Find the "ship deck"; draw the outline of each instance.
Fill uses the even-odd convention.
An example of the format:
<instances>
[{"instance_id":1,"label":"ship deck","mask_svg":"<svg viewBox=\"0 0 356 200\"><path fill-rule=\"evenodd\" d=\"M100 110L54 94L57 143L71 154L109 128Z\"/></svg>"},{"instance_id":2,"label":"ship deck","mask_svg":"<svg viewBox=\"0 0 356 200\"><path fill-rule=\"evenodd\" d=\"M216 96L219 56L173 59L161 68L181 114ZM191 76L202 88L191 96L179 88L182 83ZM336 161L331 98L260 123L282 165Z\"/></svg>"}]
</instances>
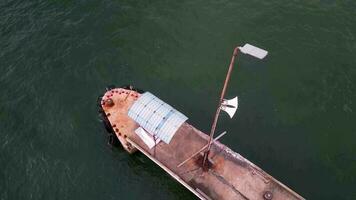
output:
<instances>
[{"instance_id":1,"label":"ship deck","mask_svg":"<svg viewBox=\"0 0 356 200\"><path fill-rule=\"evenodd\" d=\"M178 130L168 145L163 142L158 143L155 148L149 149L139 136L134 132L139 126L136 122L127 116L128 110L140 94L134 91L118 88L106 92L102 100L103 109L117 137L127 151L132 153L137 149L144 154L179 182L201 199L217 199L221 200L240 199L269 199L270 196L273 200L298 199L305 199L278 181L248 160L224 145L217 141L213 143L209 159L213 166L208 170L201 169L201 155L198 155L178 168L178 165L207 144L209 137L188 123L184 123ZM104 101L109 98L113 99L114 106L105 106Z\"/></svg>"}]
</instances>

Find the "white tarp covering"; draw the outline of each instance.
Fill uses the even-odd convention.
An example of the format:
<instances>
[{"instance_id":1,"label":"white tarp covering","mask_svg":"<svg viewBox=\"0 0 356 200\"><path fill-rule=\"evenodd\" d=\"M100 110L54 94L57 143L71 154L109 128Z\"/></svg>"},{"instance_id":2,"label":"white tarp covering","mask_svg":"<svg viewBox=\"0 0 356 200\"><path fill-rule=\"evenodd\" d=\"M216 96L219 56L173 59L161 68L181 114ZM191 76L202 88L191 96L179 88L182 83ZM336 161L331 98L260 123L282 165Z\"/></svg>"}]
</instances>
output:
<instances>
[{"instance_id":1,"label":"white tarp covering","mask_svg":"<svg viewBox=\"0 0 356 200\"><path fill-rule=\"evenodd\" d=\"M176 132L179 128L188 118L184 115L149 92L145 92L145 93L141 95L131 107L129 110L128 115L142 127L151 134L168 144L171 140Z\"/></svg>"},{"instance_id":2,"label":"white tarp covering","mask_svg":"<svg viewBox=\"0 0 356 200\"><path fill-rule=\"evenodd\" d=\"M148 133L141 127L140 127L136 129L135 132L143 141L150 149L154 147L154 146L160 142L160 139L156 139L156 142L153 137L150 133Z\"/></svg>"}]
</instances>

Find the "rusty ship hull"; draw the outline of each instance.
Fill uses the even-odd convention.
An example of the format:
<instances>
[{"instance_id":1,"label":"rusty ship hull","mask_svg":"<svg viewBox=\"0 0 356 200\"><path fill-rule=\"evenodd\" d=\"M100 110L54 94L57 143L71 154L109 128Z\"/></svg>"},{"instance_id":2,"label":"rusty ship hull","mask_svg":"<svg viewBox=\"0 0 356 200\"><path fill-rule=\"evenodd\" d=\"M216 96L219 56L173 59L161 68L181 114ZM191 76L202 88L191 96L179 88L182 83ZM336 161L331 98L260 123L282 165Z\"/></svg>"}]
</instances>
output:
<instances>
[{"instance_id":1,"label":"rusty ship hull","mask_svg":"<svg viewBox=\"0 0 356 200\"><path fill-rule=\"evenodd\" d=\"M192 155L206 146L210 137L185 121L176 132L169 144L162 142L158 143L155 147L150 149L144 142L135 132L140 125L128 116L128 112L130 108L141 95L142 91L136 90L128 87L116 88L107 88L107 90L104 95L99 98L99 106L108 130L111 132L115 140L117 139L123 147L129 154L138 151L145 155L171 176L194 194L200 199L213 200L236 200L240 199L263 200L287 200L285 199L299 200L304 198L268 174L260 168L242 156L218 141L214 141L211 148L209 156L209 162L211 166L208 170L204 170L201 166L202 152L192 157ZM184 165L179 165L184 161Z\"/></svg>"}]
</instances>

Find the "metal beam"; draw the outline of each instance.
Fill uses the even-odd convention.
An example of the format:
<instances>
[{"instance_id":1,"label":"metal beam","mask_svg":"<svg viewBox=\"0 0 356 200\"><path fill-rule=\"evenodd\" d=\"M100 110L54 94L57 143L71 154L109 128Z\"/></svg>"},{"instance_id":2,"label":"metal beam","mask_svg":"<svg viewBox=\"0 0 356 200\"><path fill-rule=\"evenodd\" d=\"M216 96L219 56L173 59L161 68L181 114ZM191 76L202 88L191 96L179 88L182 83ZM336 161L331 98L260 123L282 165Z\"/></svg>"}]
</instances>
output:
<instances>
[{"instance_id":1,"label":"metal beam","mask_svg":"<svg viewBox=\"0 0 356 200\"><path fill-rule=\"evenodd\" d=\"M220 111L221 111L221 105L223 101L228 84L232 71L235 62L235 58L238 56L239 48L241 47L236 47L234 50L231 60L226 77L224 83L223 90L222 88L221 94L216 112L212 125L210 133L210 139L209 137L208 147L204 154L204 156L202 166L205 171L207 168L206 162L208 158L211 146L213 142L214 133L216 128L217 123Z\"/></svg>"},{"instance_id":2,"label":"metal beam","mask_svg":"<svg viewBox=\"0 0 356 200\"><path fill-rule=\"evenodd\" d=\"M191 156L189 157L178 165L177 166L178 168L185 164L187 162L191 159L197 155L201 152L205 150L208 146L208 144L207 144L198 151ZM213 142L217 141L219 139L224 135L226 134L226 131L225 131L222 133L213 140Z\"/></svg>"}]
</instances>

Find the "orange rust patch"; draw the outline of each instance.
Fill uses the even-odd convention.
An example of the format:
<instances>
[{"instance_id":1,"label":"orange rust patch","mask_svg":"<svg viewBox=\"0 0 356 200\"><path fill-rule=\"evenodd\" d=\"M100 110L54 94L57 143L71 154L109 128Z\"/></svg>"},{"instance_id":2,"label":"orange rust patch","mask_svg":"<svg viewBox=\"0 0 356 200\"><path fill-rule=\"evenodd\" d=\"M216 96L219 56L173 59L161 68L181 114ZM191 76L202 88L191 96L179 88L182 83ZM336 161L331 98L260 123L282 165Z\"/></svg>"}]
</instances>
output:
<instances>
[{"instance_id":1,"label":"orange rust patch","mask_svg":"<svg viewBox=\"0 0 356 200\"><path fill-rule=\"evenodd\" d=\"M215 170L219 170L223 169L224 165L224 158L222 157L216 157L218 158L214 159L214 163L213 167Z\"/></svg>"},{"instance_id":2,"label":"orange rust patch","mask_svg":"<svg viewBox=\"0 0 356 200\"><path fill-rule=\"evenodd\" d=\"M133 91L123 89L119 89L120 93L115 93L111 96L107 97L110 92L106 93L102 100L104 101L108 98L112 98L115 105L111 107L103 106L104 112L110 115L109 122L114 126L120 127L119 131L115 132L119 140L127 152L132 153L136 150L135 146L147 155L151 155L164 166L180 178L193 189L197 188L212 199L219 199L223 200L232 199L261 199L263 194L267 191L271 191L274 200L294 199L299 200L303 198L282 184L281 184L255 165L219 142L214 142L211 151L211 156L213 167L206 171L201 170L202 156L198 156L179 168L177 166L184 160L208 143L208 136L187 123L184 123L178 130L169 144L162 142L158 144L155 149L149 149L139 136L133 133L138 126L135 121L128 117L128 110L140 94ZM132 93L136 95L127 95Z\"/></svg>"},{"instance_id":3,"label":"orange rust patch","mask_svg":"<svg viewBox=\"0 0 356 200\"><path fill-rule=\"evenodd\" d=\"M116 135L126 150L131 153L134 149L132 147L128 149L126 144L127 142L125 138L130 137L134 134L135 129L139 126L134 121L129 118L127 114L128 110L140 94L134 91L123 89L115 89L106 92L102 99L104 105L102 106L105 113L109 118L110 124L111 122L112 127L120 127L120 130L117 128L114 129ZM106 102L109 101L111 106L107 106ZM123 93L124 95L120 95ZM132 95L125 95L130 94ZM124 135L124 137L121 136Z\"/></svg>"}]
</instances>

